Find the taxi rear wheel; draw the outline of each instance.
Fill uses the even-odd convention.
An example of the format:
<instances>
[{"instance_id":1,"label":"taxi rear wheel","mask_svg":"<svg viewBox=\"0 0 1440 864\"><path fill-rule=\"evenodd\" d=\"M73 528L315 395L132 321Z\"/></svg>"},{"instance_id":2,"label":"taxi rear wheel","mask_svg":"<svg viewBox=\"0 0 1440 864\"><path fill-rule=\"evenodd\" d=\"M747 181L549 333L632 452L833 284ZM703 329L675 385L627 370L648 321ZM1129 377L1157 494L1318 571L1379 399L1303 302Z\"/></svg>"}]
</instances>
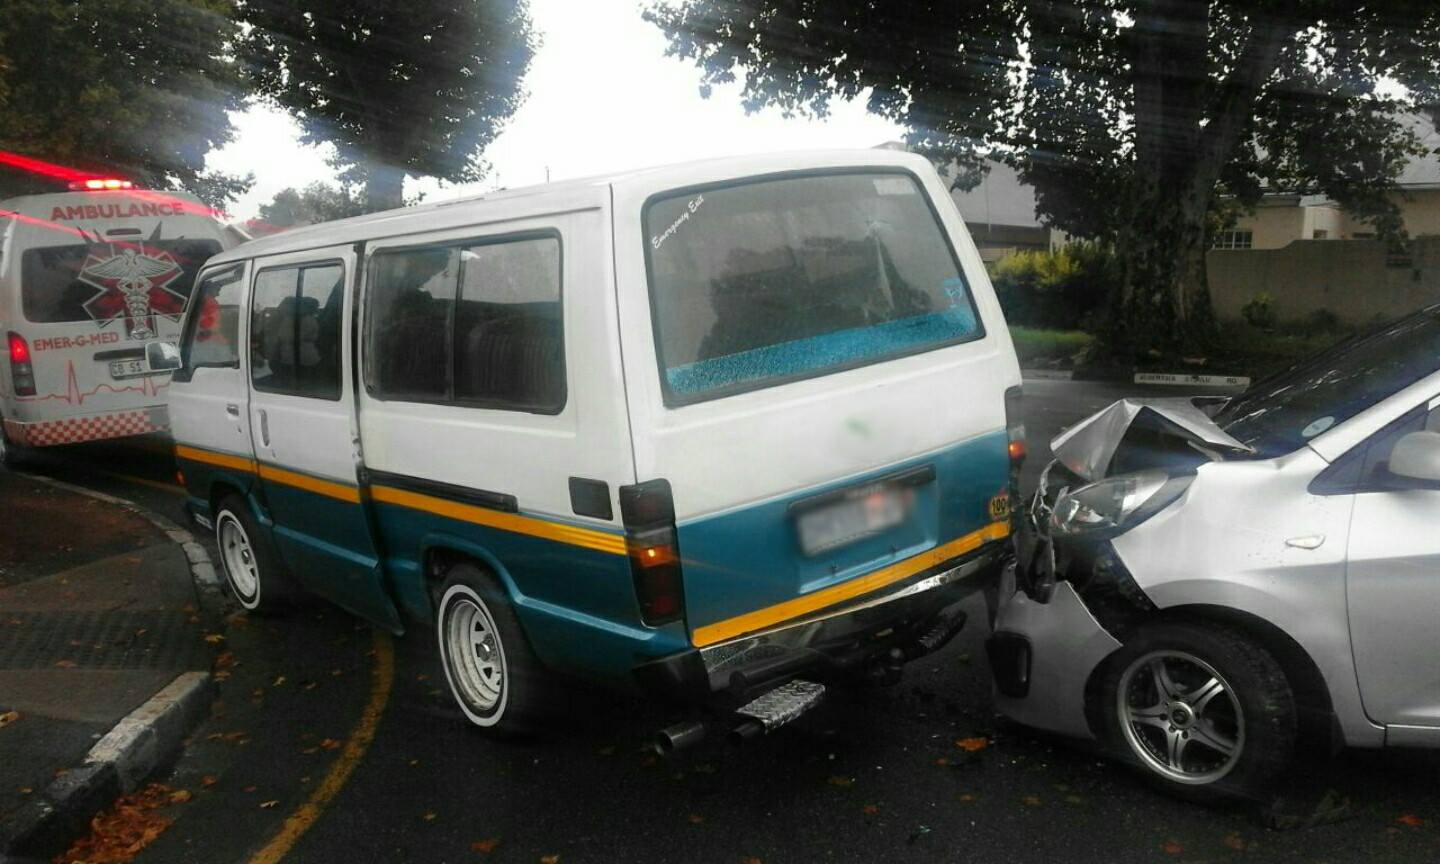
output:
<instances>
[{"instance_id":1,"label":"taxi rear wheel","mask_svg":"<svg viewBox=\"0 0 1440 864\"><path fill-rule=\"evenodd\" d=\"M245 610L262 614L278 610L293 603L295 597L288 578L244 500L237 495L228 495L219 502L214 515L215 536L226 581L232 595Z\"/></svg>"},{"instance_id":2,"label":"taxi rear wheel","mask_svg":"<svg viewBox=\"0 0 1440 864\"><path fill-rule=\"evenodd\" d=\"M504 590L493 576L473 564L460 563L451 568L440 588L436 617L436 630L442 667L450 692L465 718L476 726L502 733L532 732L553 703L553 680L532 650Z\"/></svg>"}]
</instances>

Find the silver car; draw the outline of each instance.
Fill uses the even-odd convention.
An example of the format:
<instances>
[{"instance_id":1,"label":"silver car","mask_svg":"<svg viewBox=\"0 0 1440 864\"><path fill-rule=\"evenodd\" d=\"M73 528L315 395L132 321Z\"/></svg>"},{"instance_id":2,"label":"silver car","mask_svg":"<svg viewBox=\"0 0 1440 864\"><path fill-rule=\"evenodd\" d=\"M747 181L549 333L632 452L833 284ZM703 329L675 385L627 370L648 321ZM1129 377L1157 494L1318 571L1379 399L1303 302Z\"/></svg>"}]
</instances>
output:
<instances>
[{"instance_id":1,"label":"silver car","mask_svg":"<svg viewBox=\"0 0 1440 864\"><path fill-rule=\"evenodd\" d=\"M1103 742L1171 790L1202 801L1255 793L1278 778L1302 747L1440 747L1440 305L1337 346L1226 401L1204 404L1181 399L1123 400L1067 430L1051 443L1055 455L1026 514L1019 568L1001 591L989 653L1000 711L1023 724Z\"/></svg>"}]
</instances>

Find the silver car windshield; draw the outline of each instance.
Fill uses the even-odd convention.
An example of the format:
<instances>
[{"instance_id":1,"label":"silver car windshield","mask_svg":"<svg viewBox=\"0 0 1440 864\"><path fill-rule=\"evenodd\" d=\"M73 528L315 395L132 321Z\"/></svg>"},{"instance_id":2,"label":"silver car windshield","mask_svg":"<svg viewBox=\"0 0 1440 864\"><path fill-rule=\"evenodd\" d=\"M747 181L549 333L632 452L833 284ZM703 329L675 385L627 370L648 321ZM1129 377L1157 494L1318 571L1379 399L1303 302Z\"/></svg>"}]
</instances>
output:
<instances>
[{"instance_id":1,"label":"silver car windshield","mask_svg":"<svg viewBox=\"0 0 1440 864\"><path fill-rule=\"evenodd\" d=\"M1226 405L1215 417L1216 423L1233 437L1255 448L1261 456L1273 456L1297 450L1312 438L1354 416L1426 376L1440 370L1440 306L1434 306L1340 344L1323 353L1270 378L1263 379Z\"/></svg>"}]
</instances>

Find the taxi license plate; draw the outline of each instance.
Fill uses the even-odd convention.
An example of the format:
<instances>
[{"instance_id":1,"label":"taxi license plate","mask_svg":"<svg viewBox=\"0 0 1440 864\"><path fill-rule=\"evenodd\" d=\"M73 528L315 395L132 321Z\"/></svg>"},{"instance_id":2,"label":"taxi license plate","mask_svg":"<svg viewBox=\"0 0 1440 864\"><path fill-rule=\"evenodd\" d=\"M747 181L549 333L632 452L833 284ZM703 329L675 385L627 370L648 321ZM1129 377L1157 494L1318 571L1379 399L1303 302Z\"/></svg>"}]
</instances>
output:
<instances>
[{"instance_id":1,"label":"taxi license plate","mask_svg":"<svg viewBox=\"0 0 1440 864\"><path fill-rule=\"evenodd\" d=\"M802 552L807 555L814 555L882 533L904 522L909 516L913 503L913 489L885 484L863 487L847 494L840 500L797 514L796 529Z\"/></svg>"},{"instance_id":2,"label":"taxi license plate","mask_svg":"<svg viewBox=\"0 0 1440 864\"><path fill-rule=\"evenodd\" d=\"M143 376L149 373L144 361L139 359L125 360L110 361L108 365L110 376L115 379Z\"/></svg>"}]
</instances>

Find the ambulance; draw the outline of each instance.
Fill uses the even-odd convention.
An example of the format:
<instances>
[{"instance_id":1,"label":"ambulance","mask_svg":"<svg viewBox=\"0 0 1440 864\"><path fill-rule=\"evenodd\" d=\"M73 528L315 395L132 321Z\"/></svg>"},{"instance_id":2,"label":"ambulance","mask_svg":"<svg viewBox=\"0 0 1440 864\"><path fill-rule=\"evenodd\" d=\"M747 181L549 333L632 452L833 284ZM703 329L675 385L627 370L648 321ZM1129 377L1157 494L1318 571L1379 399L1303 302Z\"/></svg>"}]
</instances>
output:
<instances>
[{"instance_id":1,"label":"ambulance","mask_svg":"<svg viewBox=\"0 0 1440 864\"><path fill-rule=\"evenodd\" d=\"M200 200L188 194L137 189L128 181L100 178L73 182L69 192L20 197L0 202L0 331L4 338L5 357L0 366L0 463L11 464L29 449L167 430L165 394L171 376L149 370L144 363L144 343L153 339L177 339L196 273L208 258L238 241Z\"/></svg>"}]
</instances>

